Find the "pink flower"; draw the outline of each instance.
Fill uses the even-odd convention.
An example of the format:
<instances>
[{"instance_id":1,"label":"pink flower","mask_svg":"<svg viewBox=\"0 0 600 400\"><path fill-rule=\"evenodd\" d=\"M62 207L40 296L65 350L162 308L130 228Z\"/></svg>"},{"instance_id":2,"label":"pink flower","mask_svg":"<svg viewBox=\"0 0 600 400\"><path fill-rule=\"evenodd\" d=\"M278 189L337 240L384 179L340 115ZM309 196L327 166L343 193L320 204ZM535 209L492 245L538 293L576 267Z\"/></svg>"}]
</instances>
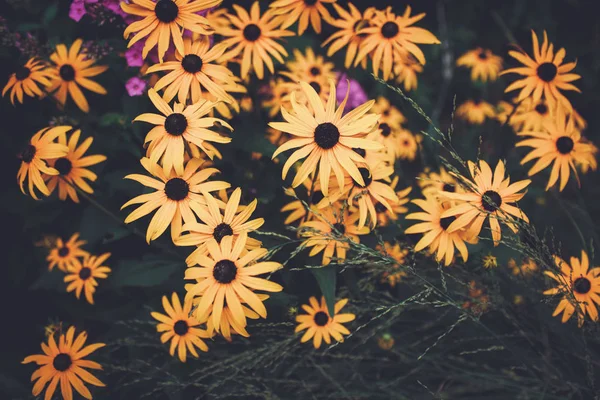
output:
<instances>
[{"instance_id":1,"label":"pink flower","mask_svg":"<svg viewBox=\"0 0 600 400\"><path fill-rule=\"evenodd\" d=\"M69 17L74 20L74 21L79 22L84 15L86 14L86 10L84 1L82 0L73 0L70 6L69 13Z\"/></svg>"},{"instance_id":2,"label":"pink flower","mask_svg":"<svg viewBox=\"0 0 600 400\"><path fill-rule=\"evenodd\" d=\"M144 41L138 41L125 52L126 61L128 66L133 67L141 67L143 64L142 52L144 45Z\"/></svg>"},{"instance_id":3,"label":"pink flower","mask_svg":"<svg viewBox=\"0 0 600 400\"><path fill-rule=\"evenodd\" d=\"M125 86L129 96L139 96L144 94L147 85L146 82L138 77L131 77L127 82Z\"/></svg>"},{"instance_id":4,"label":"pink flower","mask_svg":"<svg viewBox=\"0 0 600 400\"><path fill-rule=\"evenodd\" d=\"M350 87L349 97L346 104L345 111L355 108L364 103L368 101L368 97L366 93L357 81L352 79L349 79L345 73L338 73L338 84L336 90L338 104L344 100L344 98L348 89L348 84Z\"/></svg>"}]
</instances>

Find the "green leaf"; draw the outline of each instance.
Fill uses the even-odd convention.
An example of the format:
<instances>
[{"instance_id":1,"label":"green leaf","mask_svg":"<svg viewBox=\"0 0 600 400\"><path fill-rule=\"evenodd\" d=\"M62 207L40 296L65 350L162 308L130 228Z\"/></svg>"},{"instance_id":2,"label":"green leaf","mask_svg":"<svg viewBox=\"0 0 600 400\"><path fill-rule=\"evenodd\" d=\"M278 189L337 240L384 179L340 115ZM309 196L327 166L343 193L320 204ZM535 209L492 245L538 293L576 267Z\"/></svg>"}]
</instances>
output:
<instances>
[{"instance_id":1,"label":"green leaf","mask_svg":"<svg viewBox=\"0 0 600 400\"><path fill-rule=\"evenodd\" d=\"M183 272L185 265L183 262L176 262L172 260L158 259L154 258L155 257L142 260L124 260L119 262L113 270L114 272L110 277L111 286L115 288L130 287L150 287L158 285L167 280L173 273L177 272L183 276Z\"/></svg>"},{"instance_id":2,"label":"green leaf","mask_svg":"<svg viewBox=\"0 0 600 400\"><path fill-rule=\"evenodd\" d=\"M58 11L58 7L57 3L55 3L46 8L46 9L42 17L42 22L44 25L48 25L56 16Z\"/></svg>"},{"instance_id":3,"label":"green leaf","mask_svg":"<svg viewBox=\"0 0 600 400\"><path fill-rule=\"evenodd\" d=\"M41 26L40 24L36 23L22 23L17 26L16 29L17 32L25 32L39 29Z\"/></svg>"},{"instance_id":4,"label":"green leaf","mask_svg":"<svg viewBox=\"0 0 600 400\"><path fill-rule=\"evenodd\" d=\"M336 285L337 275L337 271L336 267L332 265L328 265L321 268L311 269L311 271L317 280L318 284L325 299L329 313L332 317L334 314L335 299Z\"/></svg>"},{"instance_id":5,"label":"green leaf","mask_svg":"<svg viewBox=\"0 0 600 400\"><path fill-rule=\"evenodd\" d=\"M107 127L113 125L118 125L123 126L128 122L127 119L124 114L111 112L112 113L107 113L101 116L99 122L100 126L105 127Z\"/></svg>"}]
</instances>

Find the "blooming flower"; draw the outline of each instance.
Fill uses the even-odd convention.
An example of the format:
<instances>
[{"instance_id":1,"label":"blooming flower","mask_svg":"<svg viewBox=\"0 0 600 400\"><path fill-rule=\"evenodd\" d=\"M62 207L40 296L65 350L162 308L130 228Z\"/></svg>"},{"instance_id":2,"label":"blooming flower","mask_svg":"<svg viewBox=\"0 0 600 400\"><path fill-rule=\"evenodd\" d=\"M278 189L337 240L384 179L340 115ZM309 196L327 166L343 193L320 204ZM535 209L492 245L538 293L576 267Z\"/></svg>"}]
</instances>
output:
<instances>
[{"instance_id":1,"label":"blooming flower","mask_svg":"<svg viewBox=\"0 0 600 400\"><path fill-rule=\"evenodd\" d=\"M85 4L83 0L73 0L70 6L69 13L69 17L74 20L74 21L79 22L83 16L87 13L86 11Z\"/></svg>"},{"instance_id":2,"label":"blooming flower","mask_svg":"<svg viewBox=\"0 0 600 400\"><path fill-rule=\"evenodd\" d=\"M348 110L355 108L369 100L367 94L361 86L359 82L353 79L349 79L345 73L339 73L337 80L338 81L337 88L337 102L341 104L344 100L345 95L350 85L350 93L344 111L345 112Z\"/></svg>"},{"instance_id":3,"label":"blooming flower","mask_svg":"<svg viewBox=\"0 0 600 400\"><path fill-rule=\"evenodd\" d=\"M144 94L146 87L146 82L142 79L138 77L131 77L127 82L125 86L129 96L139 96Z\"/></svg>"}]
</instances>

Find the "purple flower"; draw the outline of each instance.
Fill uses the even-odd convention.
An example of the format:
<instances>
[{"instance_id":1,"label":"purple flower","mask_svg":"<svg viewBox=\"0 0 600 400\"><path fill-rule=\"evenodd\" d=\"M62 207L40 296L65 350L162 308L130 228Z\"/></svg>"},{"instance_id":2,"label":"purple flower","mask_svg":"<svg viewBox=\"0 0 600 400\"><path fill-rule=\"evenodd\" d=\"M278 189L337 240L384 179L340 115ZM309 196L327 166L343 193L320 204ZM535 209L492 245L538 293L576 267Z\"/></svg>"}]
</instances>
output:
<instances>
[{"instance_id":1,"label":"purple flower","mask_svg":"<svg viewBox=\"0 0 600 400\"><path fill-rule=\"evenodd\" d=\"M126 61L128 66L133 67L141 67L143 64L142 52L144 45L144 41L138 41L125 52Z\"/></svg>"},{"instance_id":2,"label":"purple flower","mask_svg":"<svg viewBox=\"0 0 600 400\"><path fill-rule=\"evenodd\" d=\"M358 106L368 101L368 97L366 93L357 81L352 79L349 79L345 73L338 73L338 84L336 90L337 98L337 102L340 103L343 101L349 86L350 88L349 97L345 108L345 112Z\"/></svg>"},{"instance_id":3,"label":"purple flower","mask_svg":"<svg viewBox=\"0 0 600 400\"><path fill-rule=\"evenodd\" d=\"M139 96L144 94L146 87L146 82L138 77L131 77L127 82L125 86L129 96Z\"/></svg>"},{"instance_id":4,"label":"purple flower","mask_svg":"<svg viewBox=\"0 0 600 400\"><path fill-rule=\"evenodd\" d=\"M86 14L86 10L84 0L73 0L70 6L69 15L70 18L77 22L79 22L84 15Z\"/></svg>"}]
</instances>

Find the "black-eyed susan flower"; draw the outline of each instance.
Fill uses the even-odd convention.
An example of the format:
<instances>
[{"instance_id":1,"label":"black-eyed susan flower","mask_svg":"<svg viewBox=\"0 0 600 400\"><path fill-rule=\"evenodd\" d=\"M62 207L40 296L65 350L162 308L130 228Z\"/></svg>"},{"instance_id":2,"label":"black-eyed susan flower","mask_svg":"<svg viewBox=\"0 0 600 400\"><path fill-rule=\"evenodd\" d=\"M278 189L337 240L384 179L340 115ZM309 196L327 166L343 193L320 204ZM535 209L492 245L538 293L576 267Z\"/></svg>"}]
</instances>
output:
<instances>
[{"instance_id":1,"label":"black-eyed susan flower","mask_svg":"<svg viewBox=\"0 0 600 400\"><path fill-rule=\"evenodd\" d=\"M67 274L64 278L64 282L68 284L66 291L69 292L75 291L75 294L78 300L83 290L86 299L90 304L94 304L93 295L98 285L97 279L106 279L111 270L108 266L102 264L110 257L111 253L106 253L99 256L91 256L86 254L81 262L78 260L68 269Z\"/></svg>"},{"instance_id":2,"label":"black-eyed susan flower","mask_svg":"<svg viewBox=\"0 0 600 400\"><path fill-rule=\"evenodd\" d=\"M211 239L215 239L219 244L224 237L232 235L236 239L242 231L249 233L261 227L264 222L263 218L250 219L257 206L257 201L256 199L246 206L240 208L241 188L236 188L227 202L222 213L215 198L209 193L204 194L206 205L197 209L199 213L198 216L201 222L186 223L181 230L189 233L181 235L175 242L176 245L183 246L199 246L187 259L188 265L190 265L196 254L207 254L208 250L206 246L206 242ZM261 242L252 238L248 238L246 245L247 249L260 248Z\"/></svg>"},{"instance_id":3,"label":"black-eyed susan flower","mask_svg":"<svg viewBox=\"0 0 600 400\"><path fill-rule=\"evenodd\" d=\"M385 11L377 11L375 16L371 21L371 26L365 27L357 33L368 35L362 42L354 64L355 66L368 55L372 55L373 71L377 76L381 68L383 72L383 79L387 80L391 77L395 63L399 60L401 51L411 53L422 65L426 63L425 57L422 51L416 44L439 44L440 42L432 33L422 28L410 26L425 17L425 13L410 16L411 7L407 6L403 15L399 16L392 12L392 7L388 6Z\"/></svg>"},{"instance_id":4,"label":"black-eyed susan flower","mask_svg":"<svg viewBox=\"0 0 600 400\"><path fill-rule=\"evenodd\" d=\"M333 205L337 199L331 199L325 196L320 189L318 182L313 185L312 181L309 177L304 183L304 187L306 188L307 194L305 203L307 203L312 211L311 213L308 212L303 201L293 189L289 188L285 189L284 193L288 196L295 198L280 209L282 213L290 213L284 221L284 225L289 225L298 221L302 221L306 218L304 217L313 218L315 213L319 213L321 209Z\"/></svg>"},{"instance_id":5,"label":"black-eyed susan flower","mask_svg":"<svg viewBox=\"0 0 600 400\"><path fill-rule=\"evenodd\" d=\"M289 36L294 36L293 32L280 28L281 21L274 17L273 13L268 11L261 16L259 2L255 1L251 7L250 13L238 5L232 4L237 15L226 14L232 26L221 28L216 32L224 37L223 44L230 49L222 56L220 60L230 60L241 54L241 78L244 79L248 76L251 66L259 79L263 79L265 65L270 72L274 73L273 57L282 64L284 62L283 57L289 55L284 47L275 40Z\"/></svg>"},{"instance_id":6,"label":"black-eyed susan flower","mask_svg":"<svg viewBox=\"0 0 600 400\"><path fill-rule=\"evenodd\" d=\"M538 266L534 259L529 258L525 258L519 265L514 259L510 259L508 263L508 267L510 268L513 275L518 275L527 277L532 275L538 270Z\"/></svg>"},{"instance_id":7,"label":"black-eyed susan flower","mask_svg":"<svg viewBox=\"0 0 600 400\"><path fill-rule=\"evenodd\" d=\"M552 110L559 104L571 112L572 106L568 99L562 94L560 90L581 91L570 82L580 79L580 76L570 72L576 67L576 62L562 64L566 54L564 47L555 53L553 44L549 43L546 31L544 31L544 40L540 48L538 38L532 29L533 52L534 56L533 60L527 53L520 51L508 51L510 55L525 66L504 70L500 74L516 73L525 77L514 82L506 88L505 92L521 89L516 102L531 96L534 102L538 102L543 96Z\"/></svg>"},{"instance_id":8,"label":"black-eyed susan flower","mask_svg":"<svg viewBox=\"0 0 600 400\"><path fill-rule=\"evenodd\" d=\"M471 80L474 81L481 80L482 82L495 81L502 67L502 58L492 53L491 50L479 47L468 51L456 60L456 66L463 66L471 69Z\"/></svg>"},{"instance_id":9,"label":"black-eyed susan flower","mask_svg":"<svg viewBox=\"0 0 600 400\"><path fill-rule=\"evenodd\" d=\"M582 250L581 255L581 259L574 257L570 257L570 263L566 262L559 257L554 256L555 263L560 272L546 271L544 273L558 283L560 286L544 291L544 295L552 295L563 294L563 297L554 311L553 316L563 313L562 318L563 323L567 322L573 314L577 311L577 318L579 328L583 325L586 313L595 323L599 319L596 305L600 305L600 267L590 268L589 258L586 252Z\"/></svg>"},{"instance_id":10,"label":"black-eyed susan flower","mask_svg":"<svg viewBox=\"0 0 600 400\"><path fill-rule=\"evenodd\" d=\"M553 119L555 111L551 112L546 100L543 98L536 102L530 97L523 100L517 107L512 116L509 124L517 131L543 131L544 121ZM563 107L561 104L556 107Z\"/></svg>"},{"instance_id":11,"label":"black-eyed susan flower","mask_svg":"<svg viewBox=\"0 0 600 400\"><path fill-rule=\"evenodd\" d=\"M366 27L370 26L370 21L374 12L374 8L370 7L362 14L352 3L348 2L349 11L344 10L342 7L335 3L333 5L340 18L334 18L328 22L339 30L332 34L328 39L323 42L322 46L330 45L326 55L331 56L346 46L345 67L349 69L354 60L365 35L357 32ZM361 63L364 69L366 67L366 57Z\"/></svg>"},{"instance_id":12,"label":"black-eyed susan flower","mask_svg":"<svg viewBox=\"0 0 600 400\"><path fill-rule=\"evenodd\" d=\"M332 17L324 4L334 3L338 0L276 0L271 2L269 7L275 15L280 16L282 29L289 27L298 21L298 35L302 35L308 27L309 22L317 34L321 32L322 19L327 22L331 21Z\"/></svg>"},{"instance_id":13,"label":"black-eyed susan flower","mask_svg":"<svg viewBox=\"0 0 600 400\"><path fill-rule=\"evenodd\" d=\"M50 271L56 266L62 271L66 272L73 267L79 262L78 257L84 257L90 254L81 247L87 243L85 240L79 240L79 233L75 233L66 242L61 238L57 238L53 244L46 259L49 263L48 267Z\"/></svg>"},{"instance_id":14,"label":"black-eyed susan flower","mask_svg":"<svg viewBox=\"0 0 600 400\"><path fill-rule=\"evenodd\" d=\"M211 305L213 325L217 331L220 327L225 301L233 319L240 326L246 326L246 316L240 302L245 302L254 312L266 319L267 312L263 303L257 295L250 289L271 292L278 292L283 289L281 285L256 276L276 271L283 267L280 263L269 261L256 261L267 254L267 250L262 248L256 249L243 253L247 246L248 234L244 231L234 240L233 236L225 236L219 244L214 238L209 240L206 244L208 251L207 255L196 254L193 261L199 266L187 268L184 279L198 280L196 284L186 288L188 297L202 296L195 313L198 319L207 314Z\"/></svg>"},{"instance_id":15,"label":"black-eyed susan flower","mask_svg":"<svg viewBox=\"0 0 600 400\"><path fill-rule=\"evenodd\" d=\"M599 151L598 147L595 144L584 138L581 138L583 142L588 145L588 146L582 154L581 160L575 160L576 165L580 170L584 174L591 170L592 171L596 171L598 167L597 155Z\"/></svg>"},{"instance_id":16,"label":"black-eyed susan flower","mask_svg":"<svg viewBox=\"0 0 600 400\"><path fill-rule=\"evenodd\" d=\"M396 77L396 82L403 84L406 91L417 89L418 85L418 74L423 73L423 66L416 60L414 56L406 51L400 51L396 49L395 51L396 55L394 58L398 60L394 66L394 74Z\"/></svg>"},{"instance_id":17,"label":"black-eyed susan flower","mask_svg":"<svg viewBox=\"0 0 600 400\"><path fill-rule=\"evenodd\" d=\"M101 370L102 366L96 362L84 358L105 345L101 343L92 344L84 347L88 334L83 330L74 339L75 327L70 326L66 334L61 334L57 345L53 335L48 338L48 344L42 343L41 347L44 354L27 356L21 363L25 364L34 362L41 367L32 374L32 381L37 379L32 391L34 396L38 396L47 384L45 400L50 400L60 383L62 398L70 400L73 398L73 387L82 396L88 399L92 399L92 394L83 382L100 387L106 386L85 368Z\"/></svg>"},{"instance_id":18,"label":"black-eyed susan flower","mask_svg":"<svg viewBox=\"0 0 600 400\"><path fill-rule=\"evenodd\" d=\"M490 253L489 253L482 258L482 264L484 268L489 269L495 268L498 266L497 257Z\"/></svg>"},{"instance_id":19,"label":"black-eyed susan flower","mask_svg":"<svg viewBox=\"0 0 600 400\"><path fill-rule=\"evenodd\" d=\"M3 97L10 89L10 101L14 105L15 96L19 103L23 103L24 94L30 97L41 97L45 94L40 86L47 87L51 85L51 81L54 76L54 71L48 67L46 63L34 57L28 60L24 65L19 67L14 73L10 75L9 79L2 92Z\"/></svg>"},{"instance_id":20,"label":"black-eyed susan flower","mask_svg":"<svg viewBox=\"0 0 600 400\"><path fill-rule=\"evenodd\" d=\"M538 159L529 171L527 175L532 176L553 164L546 190L555 185L560 178L559 190L562 191L566 185L572 171L579 185L579 180L575 163L586 161L586 155L589 150L589 145L583 142L579 130L575 128L574 120L571 116L567 116L559 106L553 118L544 121L542 132L528 131L520 132L519 136L530 136L530 138L521 141L516 144L517 147L530 147L534 149L521 160L522 165L532 160Z\"/></svg>"},{"instance_id":21,"label":"black-eyed susan flower","mask_svg":"<svg viewBox=\"0 0 600 400\"><path fill-rule=\"evenodd\" d=\"M154 90L159 91L164 89L163 99L168 103L177 96L178 102L185 105L187 98L191 99L191 103L195 104L200 101L203 89L211 93L218 100L231 104L236 100L225 90L228 86L223 84L233 84L233 74L227 67L217 64L216 60L223 54L226 49L224 45L215 45L211 47L208 39L200 39L193 41L188 37L184 41L184 52L177 51L175 55L176 61L169 61L151 66L147 69L146 74L162 71L170 71L154 84Z\"/></svg>"},{"instance_id":22,"label":"black-eyed susan flower","mask_svg":"<svg viewBox=\"0 0 600 400\"><path fill-rule=\"evenodd\" d=\"M420 140L420 136L416 135L406 129L402 129L397 132L396 137L396 144L393 150L395 150L395 154L398 159L411 161L415 160L418 152Z\"/></svg>"},{"instance_id":23,"label":"black-eyed susan flower","mask_svg":"<svg viewBox=\"0 0 600 400\"><path fill-rule=\"evenodd\" d=\"M307 248L311 248L309 255L311 257L323 252L322 259L322 265L328 265L331 261L335 254L336 259L341 262L345 261L347 251L350 247L349 242L360 243L359 235L364 235L369 233L369 229L366 225L360 228L356 224L359 218L358 212L350 212L347 208L343 210L336 206L332 206L323 210L312 220L306 221L301 224L299 228L299 236L305 239L301 245Z\"/></svg>"},{"instance_id":24,"label":"black-eyed susan flower","mask_svg":"<svg viewBox=\"0 0 600 400\"><path fill-rule=\"evenodd\" d=\"M205 147L205 142L224 143L229 143L231 139L209 129L218 123L230 130L234 130L226 121L206 116L211 111L215 104L207 100L201 100L192 105L176 103L172 109L168 103L159 96L154 89L150 89L147 94L155 106L163 115L150 113L144 113L135 118L134 121L141 121L156 125L153 129L149 131L145 139L145 143L149 143L147 151L147 156L151 162L156 163L162 158L162 165L166 176L174 169L177 174L183 174L186 143L190 143L196 146L212 158L213 153Z\"/></svg>"},{"instance_id":25,"label":"black-eyed susan flower","mask_svg":"<svg viewBox=\"0 0 600 400\"><path fill-rule=\"evenodd\" d=\"M405 230L405 234L423 234L423 236L415 246L414 251L421 251L428 246L431 253L436 253L436 260L440 262L444 260L444 265L449 266L452 262L457 248L463 260L467 262L468 256L468 250L464 241L471 242L470 238L465 229L450 231L449 226L457 219L453 216L443 217L443 213L451 208L452 204L449 202L443 202L433 197L428 197L424 199L416 199L412 201L421 208L424 212L417 212L406 215L406 220L417 220L422 222L413 225Z\"/></svg>"},{"instance_id":26,"label":"black-eyed susan flower","mask_svg":"<svg viewBox=\"0 0 600 400\"><path fill-rule=\"evenodd\" d=\"M341 309L347 304L348 299L342 299L336 302L334 309L334 316L331 317L327 308L324 297L322 297L320 304L315 297L311 297L308 304L302 305L302 307L307 314L300 315L296 316L296 322L299 323L295 330L296 333L306 330L301 339L301 343L305 343L312 338L314 347L319 348L323 341L327 344L331 344L331 338L339 342L343 342L343 335L348 335L351 333L341 324L353 321L355 319L355 315L351 313L340 313Z\"/></svg>"},{"instance_id":27,"label":"black-eyed susan flower","mask_svg":"<svg viewBox=\"0 0 600 400\"><path fill-rule=\"evenodd\" d=\"M58 195L61 200L65 200L68 196L73 202L80 202L75 187L77 187L87 193L93 193L93 189L89 185L86 180L93 182L97 179L97 175L85 167L96 165L106 160L106 156L102 155L92 155L84 156L85 152L89 149L93 141L93 137L88 137L78 146L81 130L75 130L68 139L66 135L60 135L57 142L67 146L69 150L66 156L48 161L49 166L57 170L60 174L44 176L49 190L51 193L58 186Z\"/></svg>"},{"instance_id":28,"label":"black-eyed susan flower","mask_svg":"<svg viewBox=\"0 0 600 400\"><path fill-rule=\"evenodd\" d=\"M170 355L174 357L176 348L178 356L181 362L186 362L188 350L194 357L199 358L196 347L207 353L208 347L202 339L210 338L211 336L207 331L198 327L201 323L196 319L190 316L192 308L192 299L185 299L183 307L177 294L174 292L171 298L172 300L170 304L167 296L162 296L162 306L167 315L157 312L151 312L151 316L160 322L156 325L157 332L161 332L161 343L171 342L169 350Z\"/></svg>"},{"instance_id":29,"label":"black-eyed susan flower","mask_svg":"<svg viewBox=\"0 0 600 400\"><path fill-rule=\"evenodd\" d=\"M460 118L468 122L468 123L480 125L484 123L486 119L491 119L495 118L496 114L495 110L493 105L482 100L468 100L463 103L457 107L456 111L456 115Z\"/></svg>"},{"instance_id":30,"label":"black-eyed susan flower","mask_svg":"<svg viewBox=\"0 0 600 400\"><path fill-rule=\"evenodd\" d=\"M462 191L461 186L457 184L456 178L447 172L445 168L441 165L439 172L431 171L427 169L418 176L417 183L421 187L421 191L425 197L439 197L441 191L449 192Z\"/></svg>"},{"instance_id":31,"label":"black-eyed susan flower","mask_svg":"<svg viewBox=\"0 0 600 400\"><path fill-rule=\"evenodd\" d=\"M264 94L262 102L262 106L268 109L268 116L271 118L275 117L280 111L283 106L289 108L289 103L285 105L285 102L290 100L283 100L289 94L285 82L281 77L276 79L271 79L269 82L268 87L265 87Z\"/></svg>"},{"instance_id":32,"label":"black-eyed susan flower","mask_svg":"<svg viewBox=\"0 0 600 400\"><path fill-rule=\"evenodd\" d=\"M138 174L129 174L124 178L134 180L149 188L156 189L151 193L143 194L132 199L123 205L122 209L134 204L142 204L126 217L125 223L130 223L158 209L149 224L146 235L146 239L148 243L162 235L169 225L171 226L171 236L173 241L180 236L183 222L192 223L197 220L193 213L199 214L200 207L205 202L202 193L216 191L228 188L231 184L221 181L208 181L211 175L220 172L214 168L205 168L199 171L203 161L199 159L191 159L185 166L183 174L177 174L173 169L169 175L165 174L162 167L152 162L147 158L142 158L141 163L145 170L156 178Z\"/></svg>"},{"instance_id":33,"label":"black-eyed susan flower","mask_svg":"<svg viewBox=\"0 0 600 400\"><path fill-rule=\"evenodd\" d=\"M325 61L323 56L315 54L311 47L305 49L304 53L297 49L293 50L294 59L287 62L286 65L289 71L284 75L296 81L314 81L327 83L331 79L335 79L336 75L333 70L334 66L333 62Z\"/></svg>"},{"instance_id":34,"label":"black-eyed susan flower","mask_svg":"<svg viewBox=\"0 0 600 400\"><path fill-rule=\"evenodd\" d=\"M406 118L399 109L391 104L389 100L384 97L380 96L376 100L371 110L373 112L380 115L378 130L380 130L383 137L388 136L392 131L400 129L402 124L406 122Z\"/></svg>"},{"instance_id":35,"label":"black-eyed susan flower","mask_svg":"<svg viewBox=\"0 0 600 400\"><path fill-rule=\"evenodd\" d=\"M449 192L442 192L441 196L459 202L442 214L442 218L456 217L447 229L450 234L467 227L471 236L478 236L485 220L489 218L489 222L494 245L498 246L501 236L500 221L507 225L515 234L518 230L516 223L518 218L528 223L528 217L518 208L512 205L524 197L525 192L519 192L525 188L532 182L528 179L510 183L510 178L506 176L504 161L499 161L493 173L487 161L479 160L479 166L472 162L468 162L469 171L473 180L468 183L469 189L465 189L465 193Z\"/></svg>"},{"instance_id":36,"label":"black-eyed susan flower","mask_svg":"<svg viewBox=\"0 0 600 400\"><path fill-rule=\"evenodd\" d=\"M129 3L123 2L119 3L123 11L128 14L142 17L142 19L132 23L124 30L124 38L128 39L132 33L136 33L127 45L130 47L140 40L147 37L142 52L142 57L146 58L150 50L158 45L158 58L161 63L166 52L172 40L175 47L180 53L184 53L183 33L184 29L203 35L211 35L213 32L207 19L197 13L219 5L223 0L159 0L155 1L147 0L133 0Z\"/></svg>"},{"instance_id":37,"label":"black-eyed susan flower","mask_svg":"<svg viewBox=\"0 0 600 400\"><path fill-rule=\"evenodd\" d=\"M214 103L214 108L210 110L209 114L212 118L217 114L227 119L232 119L234 114L238 114L240 111L240 103L236 97L233 97L234 101L230 103L220 101L214 95L207 91L203 91L200 95L200 98ZM219 85L228 93L232 95L245 95L247 91L246 87L241 84L241 79L234 75L231 80L227 82L218 82Z\"/></svg>"},{"instance_id":38,"label":"black-eyed susan flower","mask_svg":"<svg viewBox=\"0 0 600 400\"><path fill-rule=\"evenodd\" d=\"M58 175L60 171L47 165L48 160L60 158L66 156L70 149L65 145L54 142L58 137L64 134L71 129L71 126L58 126L50 128L45 128L38 131L31 139L19 156L22 162L17 174L17 180L21 190L25 195L24 184L25 180L28 179L28 192L34 199L39 200L33 188L38 189L41 193L48 197L51 193L43 179L42 174L51 175Z\"/></svg>"},{"instance_id":39,"label":"black-eyed susan flower","mask_svg":"<svg viewBox=\"0 0 600 400\"><path fill-rule=\"evenodd\" d=\"M392 221L394 222L398 220L398 215L406 213L409 209L405 206L410 200L408 196L412 190L411 186L395 192L399 201L390 203L391 209L390 211L382 204L378 202L375 205L375 209L377 213L378 226L387 226ZM390 187L395 190L400 178L396 175L392 180Z\"/></svg>"},{"instance_id":40,"label":"black-eyed susan flower","mask_svg":"<svg viewBox=\"0 0 600 400\"><path fill-rule=\"evenodd\" d=\"M401 280L407 276L406 272L400 270L400 266L405 264L409 255L409 251L407 248L403 248L399 243L390 244L389 242L384 242L383 245L377 245L376 249L386 256L393 258L396 264L391 265L389 271L384 271L381 275L381 283L388 283L391 288L395 287Z\"/></svg>"},{"instance_id":41,"label":"black-eyed susan flower","mask_svg":"<svg viewBox=\"0 0 600 400\"><path fill-rule=\"evenodd\" d=\"M54 78L51 85L48 89L63 107L66 103L68 95L73 99L78 108L85 112L89 112L89 105L87 100L80 88L80 86L95 93L104 95L108 92L103 87L89 78L96 76L107 70L109 66L94 66L95 61L86 51L82 50L82 39L76 39L68 50L64 44L58 44L54 53L49 56L54 66Z\"/></svg>"},{"instance_id":42,"label":"black-eyed susan flower","mask_svg":"<svg viewBox=\"0 0 600 400\"><path fill-rule=\"evenodd\" d=\"M283 90L286 92L282 98L282 102L279 109L286 107L290 110L292 94L294 96L296 101L311 110L309 101L300 81L292 75L287 75L292 80L283 83ZM323 80L322 77L318 77L311 80L304 81L312 87L322 101L327 101L330 95L330 86L328 82ZM282 75L286 75L287 72L281 72Z\"/></svg>"},{"instance_id":43,"label":"black-eyed susan flower","mask_svg":"<svg viewBox=\"0 0 600 400\"><path fill-rule=\"evenodd\" d=\"M301 83L312 110L298 103L293 95L291 99L293 114L282 108L282 114L286 122L273 122L268 124L273 128L293 135L297 137L286 142L275 151L273 158L282 152L292 149L296 149L284 164L281 178L285 179L288 171L296 161L308 157L298 170L291 186L296 187L302 184L310 174L318 172L321 189L326 196L329 192L329 180L333 171L341 189L344 185L345 171L361 185L365 184L364 180L358 169L357 164L365 162L364 158L355 152L353 148L378 150L383 147L379 143L362 138L375 126L379 117L377 114L367 114L375 101L369 101L342 116L348 96L348 92L341 104L336 110L336 91L335 84L332 79L330 83L330 94L326 104L322 102L315 90L306 82Z\"/></svg>"}]
</instances>

